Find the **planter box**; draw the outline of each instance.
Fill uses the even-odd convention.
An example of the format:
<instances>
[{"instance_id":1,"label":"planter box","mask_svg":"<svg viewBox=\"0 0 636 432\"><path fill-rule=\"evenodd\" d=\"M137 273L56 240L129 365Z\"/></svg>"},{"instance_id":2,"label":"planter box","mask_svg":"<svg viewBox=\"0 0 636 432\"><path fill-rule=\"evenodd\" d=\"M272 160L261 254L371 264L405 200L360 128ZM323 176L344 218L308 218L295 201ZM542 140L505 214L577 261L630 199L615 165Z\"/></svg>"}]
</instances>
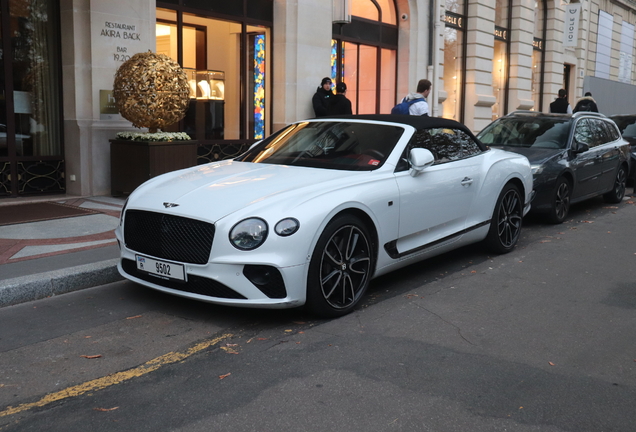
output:
<instances>
[{"instance_id":1,"label":"planter box","mask_svg":"<svg viewBox=\"0 0 636 432\"><path fill-rule=\"evenodd\" d=\"M174 141L168 142L115 140L111 140L111 196L129 195L133 190L144 182L158 175L180 169L191 167L197 165L197 141Z\"/></svg>"}]
</instances>

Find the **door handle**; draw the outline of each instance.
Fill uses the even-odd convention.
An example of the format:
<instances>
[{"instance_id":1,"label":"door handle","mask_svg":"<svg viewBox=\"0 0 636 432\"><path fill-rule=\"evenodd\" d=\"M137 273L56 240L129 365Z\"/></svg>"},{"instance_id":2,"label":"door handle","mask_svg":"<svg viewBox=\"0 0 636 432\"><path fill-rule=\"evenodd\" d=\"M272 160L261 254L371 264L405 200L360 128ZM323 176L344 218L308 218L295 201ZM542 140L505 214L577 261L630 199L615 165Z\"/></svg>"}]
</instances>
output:
<instances>
[{"instance_id":1,"label":"door handle","mask_svg":"<svg viewBox=\"0 0 636 432\"><path fill-rule=\"evenodd\" d=\"M473 183L473 179L466 177L461 181L461 185L464 186L469 186Z\"/></svg>"}]
</instances>

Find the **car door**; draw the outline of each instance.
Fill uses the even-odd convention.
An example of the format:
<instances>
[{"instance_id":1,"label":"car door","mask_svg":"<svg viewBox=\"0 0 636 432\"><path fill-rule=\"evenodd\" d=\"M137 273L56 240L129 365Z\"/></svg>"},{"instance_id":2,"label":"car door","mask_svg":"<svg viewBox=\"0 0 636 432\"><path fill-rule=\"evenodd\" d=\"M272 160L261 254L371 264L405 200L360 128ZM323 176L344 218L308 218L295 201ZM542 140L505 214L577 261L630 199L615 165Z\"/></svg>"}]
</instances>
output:
<instances>
[{"instance_id":1,"label":"car door","mask_svg":"<svg viewBox=\"0 0 636 432\"><path fill-rule=\"evenodd\" d=\"M601 192L606 191L612 188L614 184L618 168L621 162L619 145L621 142L620 137L616 128L608 122L602 119L591 119L596 125L596 129L601 137L602 142L599 146L599 152L601 153L602 169L597 192Z\"/></svg>"},{"instance_id":2,"label":"car door","mask_svg":"<svg viewBox=\"0 0 636 432\"><path fill-rule=\"evenodd\" d=\"M399 235L396 247L399 254L405 253L443 242L457 241L461 236L456 234L461 233L465 227L466 218L482 181L480 148L469 135L460 130L442 128L418 131L413 138L409 148L422 147L431 151L435 157L435 163L414 178L407 170L396 172L396 180L400 191Z\"/></svg>"},{"instance_id":3,"label":"car door","mask_svg":"<svg viewBox=\"0 0 636 432\"><path fill-rule=\"evenodd\" d=\"M575 199L593 194L599 187L599 180L602 173L602 160L603 150L598 147L599 142L598 136L595 132L594 127L589 118L578 119L573 136L574 141L571 146L573 157L571 161L571 166L576 175L576 183L573 191L572 198ZM577 148L581 144L585 144L590 148L586 151L580 152L576 152Z\"/></svg>"}]
</instances>

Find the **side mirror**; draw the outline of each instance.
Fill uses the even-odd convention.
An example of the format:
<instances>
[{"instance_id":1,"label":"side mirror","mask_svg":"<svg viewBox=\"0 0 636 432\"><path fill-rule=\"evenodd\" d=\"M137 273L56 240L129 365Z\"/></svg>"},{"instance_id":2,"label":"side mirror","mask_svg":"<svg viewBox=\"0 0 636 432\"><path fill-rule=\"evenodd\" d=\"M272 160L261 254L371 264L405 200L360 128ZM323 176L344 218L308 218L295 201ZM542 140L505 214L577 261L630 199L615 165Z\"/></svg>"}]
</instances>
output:
<instances>
[{"instance_id":1,"label":"side mirror","mask_svg":"<svg viewBox=\"0 0 636 432\"><path fill-rule=\"evenodd\" d=\"M576 141L575 144L574 153L577 154L583 153L589 151L589 145Z\"/></svg>"},{"instance_id":2,"label":"side mirror","mask_svg":"<svg viewBox=\"0 0 636 432\"><path fill-rule=\"evenodd\" d=\"M434 156L430 150L422 148L412 148L409 155L409 160L411 167L410 173L414 177L433 164L435 160Z\"/></svg>"}]
</instances>

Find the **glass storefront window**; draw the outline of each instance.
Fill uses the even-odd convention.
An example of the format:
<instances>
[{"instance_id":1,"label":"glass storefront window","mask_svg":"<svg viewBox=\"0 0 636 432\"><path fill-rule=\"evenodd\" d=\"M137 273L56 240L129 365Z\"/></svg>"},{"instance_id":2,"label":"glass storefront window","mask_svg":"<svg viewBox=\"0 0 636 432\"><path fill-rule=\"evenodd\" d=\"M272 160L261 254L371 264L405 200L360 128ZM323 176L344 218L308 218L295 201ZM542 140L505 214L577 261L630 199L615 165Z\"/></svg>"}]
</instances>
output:
<instances>
[{"instance_id":1,"label":"glass storefront window","mask_svg":"<svg viewBox=\"0 0 636 432\"><path fill-rule=\"evenodd\" d=\"M445 0L445 12L444 45L443 87L447 95L446 99L442 104L442 117L452 119L463 122L463 106L465 74L464 59L465 32L464 31L466 23L466 4L461 0Z\"/></svg>"},{"instance_id":2,"label":"glass storefront window","mask_svg":"<svg viewBox=\"0 0 636 432\"><path fill-rule=\"evenodd\" d=\"M157 52L162 52L179 61L189 77L191 92L190 106L182 123L182 129L194 139L201 141L210 140L228 140L261 139L269 134L270 79L268 54L271 41L269 28L253 25L243 25L239 22L204 17L186 13L182 14L183 24L181 30L182 46L178 46L178 30L175 11L157 9Z\"/></svg>"},{"instance_id":3,"label":"glass storefront window","mask_svg":"<svg viewBox=\"0 0 636 432\"><path fill-rule=\"evenodd\" d=\"M59 19L58 2L43 0L12 0L3 2L0 36L0 196L21 196L44 193L65 193L65 165L63 157L61 111L61 93Z\"/></svg>"},{"instance_id":4,"label":"glass storefront window","mask_svg":"<svg viewBox=\"0 0 636 432\"><path fill-rule=\"evenodd\" d=\"M397 53L395 50L385 49L381 49L381 74L382 78L380 84L380 113L389 113L395 104L396 96L395 81L396 83Z\"/></svg>"},{"instance_id":5,"label":"glass storefront window","mask_svg":"<svg viewBox=\"0 0 636 432\"><path fill-rule=\"evenodd\" d=\"M506 114L506 91L508 76L508 36L510 32L509 25L509 12L512 4L512 0L496 0L495 19L496 26L495 31L494 53L493 58L492 81L493 94L496 98L496 102L492 107L492 118L493 120Z\"/></svg>"},{"instance_id":6,"label":"glass storefront window","mask_svg":"<svg viewBox=\"0 0 636 432\"><path fill-rule=\"evenodd\" d=\"M0 141L0 156L57 156L62 154L60 112L60 79L58 66L59 54L56 38L50 36L57 34L53 20L55 14L50 1L15 1L10 4L9 28L11 37L11 49L12 89L4 88L2 94L12 93L12 113L7 111L8 106L3 98L0 108L0 133L5 139ZM7 123L9 116L13 116L13 126ZM4 67L0 72L4 76ZM3 76L2 82L7 84Z\"/></svg>"},{"instance_id":7,"label":"glass storefront window","mask_svg":"<svg viewBox=\"0 0 636 432\"><path fill-rule=\"evenodd\" d=\"M496 102L492 107L492 120L493 120L504 115L504 103L506 80L506 73L507 67L506 62L507 54L506 56L507 44L504 42L499 40L495 40L494 47L494 52L492 78L492 82L493 94L496 98Z\"/></svg>"},{"instance_id":8,"label":"glass storefront window","mask_svg":"<svg viewBox=\"0 0 636 432\"><path fill-rule=\"evenodd\" d=\"M358 17L367 19L375 21L379 21L379 11L377 6L370 0L353 0L351 7L351 14Z\"/></svg>"},{"instance_id":9,"label":"glass storefront window","mask_svg":"<svg viewBox=\"0 0 636 432\"><path fill-rule=\"evenodd\" d=\"M378 55L378 48L366 45L359 45L359 61L358 70L365 72L360 74L359 73L358 94L359 99L358 106L358 114L372 114L376 113L377 87L376 79Z\"/></svg>"},{"instance_id":10,"label":"glass storefront window","mask_svg":"<svg viewBox=\"0 0 636 432\"><path fill-rule=\"evenodd\" d=\"M462 96L461 91L463 73L462 64L463 49L462 38L462 31L446 26L444 34L444 74L443 78L444 84L444 89L447 93L447 98L442 105L442 117L461 121L461 113L460 115L461 104L460 100Z\"/></svg>"},{"instance_id":11,"label":"glass storefront window","mask_svg":"<svg viewBox=\"0 0 636 432\"><path fill-rule=\"evenodd\" d=\"M534 104L533 110L539 110L539 103L541 99L541 93L540 88L542 69L541 65L542 63L542 52L534 49L532 57L532 96Z\"/></svg>"},{"instance_id":12,"label":"glass storefront window","mask_svg":"<svg viewBox=\"0 0 636 432\"><path fill-rule=\"evenodd\" d=\"M344 81L347 85L347 96L350 100L352 104L352 110L353 114L358 114L358 89L357 85L358 81L358 46L357 44L345 42L343 45L343 57L342 61L343 67L343 73Z\"/></svg>"},{"instance_id":13,"label":"glass storefront window","mask_svg":"<svg viewBox=\"0 0 636 432\"><path fill-rule=\"evenodd\" d=\"M445 10L448 12L452 12L458 14L464 14L464 2L460 0L446 0L445 3Z\"/></svg>"},{"instance_id":14,"label":"glass storefront window","mask_svg":"<svg viewBox=\"0 0 636 432\"><path fill-rule=\"evenodd\" d=\"M396 10L393 4L393 0L377 0L381 10L382 16L382 22L389 24L397 25Z\"/></svg>"},{"instance_id":15,"label":"glass storefront window","mask_svg":"<svg viewBox=\"0 0 636 432\"><path fill-rule=\"evenodd\" d=\"M343 80L347 86L347 98L351 101L353 114L367 114L388 113L395 104L396 92L397 48L397 24L394 0L352 0L351 14L356 23L354 33L347 33L348 26L341 26L334 30L331 54L331 76L333 81ZM377 34L384 35L377 41Z\"/></svg>"}]
</instances>

